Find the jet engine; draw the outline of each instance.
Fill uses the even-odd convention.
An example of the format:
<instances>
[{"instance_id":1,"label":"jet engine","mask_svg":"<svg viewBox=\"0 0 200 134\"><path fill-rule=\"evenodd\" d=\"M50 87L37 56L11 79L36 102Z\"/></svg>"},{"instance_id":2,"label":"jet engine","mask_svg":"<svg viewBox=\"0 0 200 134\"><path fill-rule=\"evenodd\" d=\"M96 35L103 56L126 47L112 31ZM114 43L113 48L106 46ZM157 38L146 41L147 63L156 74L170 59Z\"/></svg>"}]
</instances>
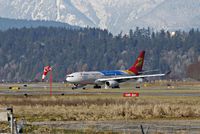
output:
<instances>
[{"instance_id":1,"label":"jet engine","mask_svg":"<svg viewBox=\"0 0 200 134\"><path fill-rule=\"evenodd\" d=\"M106 81L105 84L105 88L119 88L119 83L116 81Z\"/></svg>"},{"instance_id":2,"label":"jet engine","mask_svg":"<svg viewBox=\"0 0 200 134\"><path fill-rule=\"evenodd\" d=\"M139 80L138 78L136 82L138 83L142 83L144 81L143 78L139 78Z\"/></svg>"},{"instance_id":3,"label":"jet engine","mask_svg":"<svg viewBox=\"0 0 200 134\"><path fill-rule=\"evenodd\" d=\"M137 81L137 83L148 82L148 79L142 78L138 78L140 79L137 79L136 83Z\"/></svg>"}]
</instances>

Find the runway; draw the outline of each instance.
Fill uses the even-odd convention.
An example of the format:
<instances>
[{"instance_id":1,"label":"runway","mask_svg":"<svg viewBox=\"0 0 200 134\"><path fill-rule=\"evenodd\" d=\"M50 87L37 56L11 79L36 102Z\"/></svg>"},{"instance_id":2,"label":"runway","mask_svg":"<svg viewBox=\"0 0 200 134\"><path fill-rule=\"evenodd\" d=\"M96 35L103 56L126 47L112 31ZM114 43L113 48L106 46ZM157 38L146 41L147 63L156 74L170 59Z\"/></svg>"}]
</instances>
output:
<instances>
[{"instance_id":1,"label":"runway","mask_svg":"<svg viewBox=\"0 0 200 134\"><path fill-rule=\"evenodd\" d=\"M142 87L138 89L136 88L133 89L133 86L126 86L122 87L119 89L92 89L92 87L88 86L86 90L81 89L77 89L73 90L68 86L62 83L57 83L53 85L52 90L52 95L119 95L123 96L123 93L128 92L138 92L140 97L141 96L181 96L196 97L200 97L200 85L190 86L180 85L172 89L167 88L169 87L163 86L159 86L161 87L156 86L148 87ZM50 93L49 88L49 84L47 83L35 83L31 84L0 84L0 95L49 95ZM20 87L20 89L19 90L15 90L9 89L11 87Z\"/></svg>"},{"instance_id":2,"label":"runway","mask_svg":"<svg viewBox=\"0 0 200 134\"><path fill-rule=\"evenodd\" d=\"M124 92L123 91L119 92L114 92L116 91L110 92L105 92L99 91L94 92L82 91L52 91L52 95L123 95ZM196 92L187 93L181 92L172 92L168 91L164 92L144 92L136 91L139 92L139 96L181 96L196 97L200 97L200 93ZM3 90L5 91L0 91L0 95L49 95L50 93L50 91L15 91Z\"/></svg>"},{"instance_id":3,"label":"runway","mask_svg":"<svg viewBox=\"0 0 200 134\"><path fill-rule=\"evenodd\" d=\"M141 121L135 120L137 121L56 121L36 122L32 122L27 125L40 126L45 126L63 129L70 130L78 130L87 128L91 128L95 129L95 131L99 132L104 131L108 131L126 133L141 133L141 124L146 131L148 128L148 133L178 133L182 132L189 133L198 134L200 130L200 120L155 120Z\"/></svg>"}]
</instances>

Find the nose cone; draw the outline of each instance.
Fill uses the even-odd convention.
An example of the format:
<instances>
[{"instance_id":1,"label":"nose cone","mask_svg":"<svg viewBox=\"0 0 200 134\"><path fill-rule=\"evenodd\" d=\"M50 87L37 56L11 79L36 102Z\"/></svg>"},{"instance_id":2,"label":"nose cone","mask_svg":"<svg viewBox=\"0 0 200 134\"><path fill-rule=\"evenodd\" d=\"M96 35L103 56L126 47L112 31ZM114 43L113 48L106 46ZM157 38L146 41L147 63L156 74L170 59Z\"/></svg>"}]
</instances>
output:
<instances>
[{"instance_id":1,"label":"nose cone","mask_svg":"<svg viewBox=\"0 0 200 134\"><path fill-rule=\"evenodd\" d=\"M70 79L67 75L66 78L66 82L70 82Z\"/></svg>"},{"instance_id":2,"label":"nose cone","mask_svg":"<svg viewBox=\"0 0 200 134\"><path fill-rule=\"evenodd\" d=\"M79 74L77 73L73 73L66 76L66 81L70 83L75 83L80 82L81 78Z\"/></svg>"},{"instance_id":3,"label":"nose cone","mask_svg":"<svg viewBox=\"0 0 200 134\"><path fill-rule=\"evenodd\" d=\"M70 74L71 75L67 75L66 78L66 82L73 82L74 76Z\"/></svg>"},{"instance_id":4,"label":"nose cone","mask_svg":"<svg viewBox=\"0 0 200 134\"><path fill-rule=\"evenodd\" d=\"M67 77L66 80L66 82L72 82L73 80L71 78Z\"/></svg>"}]
</instances>

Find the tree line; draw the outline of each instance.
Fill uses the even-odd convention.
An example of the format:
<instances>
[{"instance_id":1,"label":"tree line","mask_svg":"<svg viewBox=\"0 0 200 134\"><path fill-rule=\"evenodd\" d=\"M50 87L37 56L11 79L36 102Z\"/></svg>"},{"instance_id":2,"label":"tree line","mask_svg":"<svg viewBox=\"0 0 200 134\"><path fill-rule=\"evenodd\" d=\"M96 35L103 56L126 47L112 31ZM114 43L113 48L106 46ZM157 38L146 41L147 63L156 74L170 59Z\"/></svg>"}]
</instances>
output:
<instances>
[{"instance_id":1,"label":"tree line","mask_svg":"<svg viewBox=\"0 0 200 134\"><path fill-rule=\"evenodd\" d=\"M170 70L172 71L170 77L176 79L192 77L193 79L192 71L195 69L189 70L189 65L200 62L200 33L198 29L192 29L188 32L182 31L176 31L175 34L171 34L171 32L162 30L160 31L154 31L149 28L136 28L135 30L131 30L126 34L121 33L115 36L107 30L103 30L96 28L90 28L72 29L49 27L39 27L37 28L24 28L18 29L14 28L4 31L0 31L0 80L11 81L25 81L40 80L42 71L44 66L49 65L53 66L54 70L53 69L54 80L59 81L64 80L66 74L76 71L110 70L111 69L127 69L132 65L141 50L145 50L146 52L144 67L145 70L152 69L158 69L162 72Z\"/></svg>"}]
</instances>

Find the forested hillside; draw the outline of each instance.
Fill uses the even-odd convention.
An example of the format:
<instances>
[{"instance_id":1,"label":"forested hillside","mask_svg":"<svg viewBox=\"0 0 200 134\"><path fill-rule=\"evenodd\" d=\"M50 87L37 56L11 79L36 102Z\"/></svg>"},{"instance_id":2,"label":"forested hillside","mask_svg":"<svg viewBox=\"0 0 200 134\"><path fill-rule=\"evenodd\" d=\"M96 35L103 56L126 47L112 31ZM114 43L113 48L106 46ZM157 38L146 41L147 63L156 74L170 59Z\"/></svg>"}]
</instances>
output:
<instances>
[{"instance_id":1,"label":"forested hillside","mask_svg":"<svg viewBox=\"0 0 200 134\"><path fill-rule=\"evenodd\" d=\"M32 20L21 20L17 19L1 18L0 16L0 30L7 30L11 28L25 28L23 27L30 28L35 28L40 26L47 27L56 27L71 28L76 29L80 27L76 26L73 26L66 23L57 22L53 21L48 21Z\"/></svg>"},{"instance_id":2,"label":"forested hillside","mask_svg":"<svg viewBox=\"0 0 200 134\"><path fill-rule=\"evenodd\" d=\"M153 32L149 29L140 29L138 28L134 31L130 30L129 34L125 35L120 34L116 36L114 36L106 30L102 30L93 28L89 28L72 30L63 28L48 28L41 27L37 28L12 29L5 31L0 31L0 80L18 81L25 80L41 79L41 74L45 65L52 65L54 68L53 74L54 76L54 80L64 80L66 74L76 71L78 71L120 69L126 69L132 65L140 51L145 49L146 53L144 69L159 69L164 72L170 69L172 72L170 76L172 78L187 78L188 76L193 77L188 74L188 67L190 64L194 64L200 61L200 32L197 30L192 30L188 32L177 31L175 35L172 36L169 32L159 31L161 32Z\"/></svg>"}]
</instances>

